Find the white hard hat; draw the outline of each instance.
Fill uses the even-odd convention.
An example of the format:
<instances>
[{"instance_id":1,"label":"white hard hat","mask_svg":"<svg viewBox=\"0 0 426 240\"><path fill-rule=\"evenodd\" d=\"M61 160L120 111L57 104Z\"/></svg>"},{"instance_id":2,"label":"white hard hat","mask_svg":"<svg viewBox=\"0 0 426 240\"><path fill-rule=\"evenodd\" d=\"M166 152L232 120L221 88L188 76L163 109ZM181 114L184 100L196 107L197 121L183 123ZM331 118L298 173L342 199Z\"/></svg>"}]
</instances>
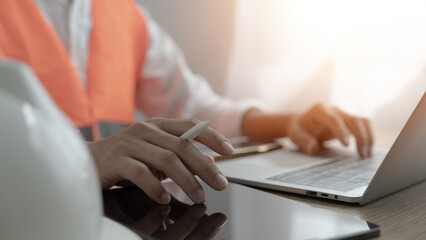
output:
<instances>
[{"instance_id":1,"label":"white hard hat","mask_svg":"<svg viewBox=\"0 0 426 240\"><path fill-rule=\"evenodd\" d=\"M139 239L133 233L117 224L103 218L101 194L101 189L95 166L92 160L87 147L82 138L61 112L57 108L29 67L15 61L0 60L0 215L0 239L17 240L31 239L54 240L96 240L111 239L114 234L114 225L117 234L122 234L120 239Z\"/></svg>"}]
</instances>

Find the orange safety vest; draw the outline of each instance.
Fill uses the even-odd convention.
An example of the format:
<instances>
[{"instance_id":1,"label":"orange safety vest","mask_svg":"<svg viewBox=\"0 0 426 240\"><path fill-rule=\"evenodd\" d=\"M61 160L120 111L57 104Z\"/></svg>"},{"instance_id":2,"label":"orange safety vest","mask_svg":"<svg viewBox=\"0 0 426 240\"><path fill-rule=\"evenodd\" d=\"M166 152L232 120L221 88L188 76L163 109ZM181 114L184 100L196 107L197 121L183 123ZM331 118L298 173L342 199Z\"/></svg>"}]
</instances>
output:
<instances>
[{"instance_id":1,"label":"orange safety vest","mask_svg":"<svg viewBox=\"0 0 426 240\"><path fill-rule=\"evenodd\" d=\"M65 48L56 34L46 21L39 9L33 0L2 0L0 11L0 56L8 57L25 62L31 66L55 102L62 110L81 131L87 140L95 140L110 135L132 123L134 111L136 107L136 89L141 75L147 47L147 29L145 21L133 0L92 0L92 28L89 49L87 72L87 90L84 86L75 69Z\"/></svg>"}]
</instances>

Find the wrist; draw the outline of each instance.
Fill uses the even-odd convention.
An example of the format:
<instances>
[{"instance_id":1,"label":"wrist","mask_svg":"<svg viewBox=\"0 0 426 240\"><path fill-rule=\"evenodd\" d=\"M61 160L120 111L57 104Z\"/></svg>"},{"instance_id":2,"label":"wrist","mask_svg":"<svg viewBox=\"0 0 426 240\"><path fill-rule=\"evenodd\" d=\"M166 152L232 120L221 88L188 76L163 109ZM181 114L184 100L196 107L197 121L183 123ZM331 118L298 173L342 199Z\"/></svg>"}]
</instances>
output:
<instances>
[{"instance_id":1,"label":"wrist","mask_svg":"<svg viewBox=\"0 0 426 240\"><path fill-rule=\"evenodd\" d=\"M287 136L287 128L291 119L292 115L288 114L276 113L267 113L262 111L258 109L250 109L243 117L242 126L242 130L243 134L253 139L260 139L269 140L273 139Z\"/></svg>"}]
</instances>

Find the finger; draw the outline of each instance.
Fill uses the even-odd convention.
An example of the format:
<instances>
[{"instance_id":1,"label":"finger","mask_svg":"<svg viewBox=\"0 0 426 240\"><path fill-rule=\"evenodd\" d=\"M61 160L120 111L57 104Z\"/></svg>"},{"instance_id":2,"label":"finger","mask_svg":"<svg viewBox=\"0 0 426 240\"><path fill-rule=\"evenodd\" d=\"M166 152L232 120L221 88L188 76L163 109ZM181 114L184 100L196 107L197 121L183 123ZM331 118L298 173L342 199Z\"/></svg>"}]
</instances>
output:
<instances>
[{"instance_id":1,"label":"finger","mask_svg":"<svg viewBox=\"0 0 426 240\"><path fill-rule=\"evenodd\" d=\"M368 131L363 120L358 118L353 118L347 121L349 122L348 126L350 127L350 130L355 137L357 145L357 149L360 156L362 157L366 157L370 154L368 154L370 146L370 140L368 136Z\"/></svg>"},{"instance_id":2,"label":"finger","mask_svg":"<svg viewBox=\"0 0 426 240\"><path fill-rule=\"evenodd\" d=\"M317 140L303 129L297 124L293 124L293 126L289 132L289 136L292 141L302 149L302 151L310 155L312 155L319 151L319 144Z\"/></svg>"},{"instance_id":3,"label":"finger","mask_svg":"<svg viewBox=\"0 0 426 240\"><path fill-rule=\"evenodd\" d=\"M131 226L132 229L139 233L142 233L147 235L151 235L158 229L162 226L165 219L169 213L170 211L170 206L168 205L160 205L156 207L156 208L149 212L142 218Z\"/></svg>"},{"instance_id":4,"label":"finger","mask_svg":"<svg viewBox=\"0 0 426 240\"><path fill-rule=\"evenodd\" d=\"M232 146L229 142L223 135L211 128L208 128L197 137L194 139L202 143L216 152L223 155L227 156L232 154L234 150ZM162 130L173 135L178 136L182 135L185 132L200 122L199 120L191 119L182 120L168 119L162 119L155 123Z\"/></svg>"},{"instance_id":5,"label":"finger","mask_svg":"<svg viewBox=\"0 0 426 240\"><path fill-rule=\"evenodd\" d=\"M205 145L217 153L218 153L225 156L233 155L234 149L230 142L221 134L211 128L207 128L206 131L205 131L196 138L194 139L201 143Z\"/></svg>"},{"instance_id":6,"label":"finger","mask_svg":"<svg viewBox=\"0 0 426 240\"><path fill-rule=\"evenodd\" d=\"M358 152L361 157L366 157L371 155L372 147L374 142L372 128L370 123L367 119L363 118L359 118L350 114L344 112L336 108L336 110L342 117L352 133L356 137L357 147Z\"/></svg>"},{"instance_id":7,"label":"finger","mask_svg":"<svg viewBox=\"0 0 426 240\"><path fill-rule=\"evenodd\" d=\"M200 219L205 213L206 209L206 205L192 205L182 216L182 217L175 221L176 222L163 232L154 235L153 237L157 239L185 239L193 230L198 224Z\"/></svg>"},{"instance_id":8,"label":"finger","mask_svg":"<svg viewBox=\"0 0 426 240\"><path fill-rule=\"evenodd\" d=\"M161 181L162 181L167 178L166 174L163 172L151 167L149 167L150 170L155 177Z\"/></svg>"},{"instance_id":9,"label":"finger","mask_svg":"<svg viewBox=\"0 0 426 240\"><path fill-rule=\"evenodd\" d=\"M213 163L215 163L215 161L214 157L208 154L203 154L205 157Z\"/></svg>"},{"instance_id":10,"label":"finger","mask_svg":"<svg viewBox=\"0 0 426 240\"><path fill-rule=\"evenodd\" d=\"M226 188L228 184L227 180L217 167L214 161L199 152L193 145L186 141L178 138L174 147L173 151L179 156L190 171L198 176L211 187L217 190L222 190Z\"/></svg>"},{"instance_id":11,"label":"finger","mask_svg":"<svg viewBox=\"0 0 426 240\"><path fill-rule=\"evenodd\" d=\"M144 140L152 144L171 151L177 155L179 159L181 159L184 164L190 172L198 176L211 187L217 190L222 190L226 188L228 183L226 179L214 163L207 158L201 153L189 142L185 140L167 133L161 130L157 129L152 129L143 135Z\"/></svg>"},{"instance_id":12,"label":"finger","mask_svg":"<svg viewBox=\"0 0 426 240\"><path fill-rule=\"evenodd\" d=\"M348 146L349 144L349 131L345 124L345 123L341 116L338 115L336 111L330 108L326 107L322 105L318 105L316 106L315 106L312 112L314 118L318 120L318 121L326 126L343 145Z\"/></svg>"},{"instance_id":13,"label":"finger","mask_svg":"<svg viewBox=\"0 0 426 240\"><path fill-rule=\"evenodd\" d=\"M171 151L151 144L143 141L141 141L135 146L129 146L129 154L134 158L143 163L160 171L165 173L169 177L178 185L179 185L191 200L197 203L202 203L206 201L206 196L204 191L192 172L186 167L178 155ZM206 160L204 161L209 161L206 157L202 157Z\"/></svg>"},{"instance_id":14,"label":"finger","mask_svg":"<svg viewBox=\"0 0 426 240\"><path fill-rule=\"evenodd\" d=\"M212 239L217 233L225 224L227 222L227 218L224 214L220 213L215 213L210 216L208 216L204 215L199 222L198 226L187 236L186 240L197 239Z\"/></svg>"},{"instance_id":15,"label":"finger","mask_svg":"<svg viewBox=\"0 0 426 240\"><path fill-rule=\"evenodd\" d=\"M368 140L368 156L371 156L372 152L372 150L374 143L374 136L371 124L369 120L367 119L362 119L363 122L367 132Z\"/></svg>"},{"instance_id":16,"label":"finger","mask_svg":"<svg viewBox=\"0 0 426 240\"><path fill-rule=\"evenodd\" d=\"M162 204L166 204L170 202L170 196L168 192L164 188L158 179L154 176L146 165L136 160L129 158L125 158L123 162L122 160L120 166L118 169L118 174L123 178L131 181L146 193L150 197L157 202Z\"/></svg>"}]
</instances>

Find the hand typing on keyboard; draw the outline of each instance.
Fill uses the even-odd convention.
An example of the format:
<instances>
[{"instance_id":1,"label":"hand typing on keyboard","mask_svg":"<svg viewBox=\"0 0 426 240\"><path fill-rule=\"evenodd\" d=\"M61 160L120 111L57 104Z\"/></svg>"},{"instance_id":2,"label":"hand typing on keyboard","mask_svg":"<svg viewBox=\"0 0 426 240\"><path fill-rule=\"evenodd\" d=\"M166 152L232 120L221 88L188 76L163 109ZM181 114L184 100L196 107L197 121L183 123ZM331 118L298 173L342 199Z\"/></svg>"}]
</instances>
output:
<instances>
[{"instance_id":1,"label":"hand typing on keyboard","mask_svg":"<svg viewBox=\"0 0 426 240\"><path fill-rule=\"evenodd\" d=\"M333 139L338 139L343 145L348 146L350 134L355 137L359 155L364 158L371 155L373 143L373 135L369 120L349 114L335 107L327 106L323 104L316 104L309 110L300 114L274 113L267 113L257 109L250 110L243 116L242 129L243 135L250 137L252 139L271 139L283 137L290 137L292 141L300 147L302 151L308 154L316 154L325 141Z\"/></svg>"},{"instance_id":2,"label":"hand typing on keyboard","mask_svg":"<svg viewBox=\"0 0 426 240\"><path fill-rule=\"evenodd\" d=\"M352 134L355 138L358 152L361 157L366 157L371 156L373 141L373 136L371 126L369 120L359 117L354 116L344 112L338 108L326 106L321 104L317 104L308 111L299 115L295 115L291 118L287 127L287 133L291 140L299 146L305 153L312 154L316 154L323 142L336 138L345 146L349 146L349 136Z\"/></svg>"}]
</instances>

